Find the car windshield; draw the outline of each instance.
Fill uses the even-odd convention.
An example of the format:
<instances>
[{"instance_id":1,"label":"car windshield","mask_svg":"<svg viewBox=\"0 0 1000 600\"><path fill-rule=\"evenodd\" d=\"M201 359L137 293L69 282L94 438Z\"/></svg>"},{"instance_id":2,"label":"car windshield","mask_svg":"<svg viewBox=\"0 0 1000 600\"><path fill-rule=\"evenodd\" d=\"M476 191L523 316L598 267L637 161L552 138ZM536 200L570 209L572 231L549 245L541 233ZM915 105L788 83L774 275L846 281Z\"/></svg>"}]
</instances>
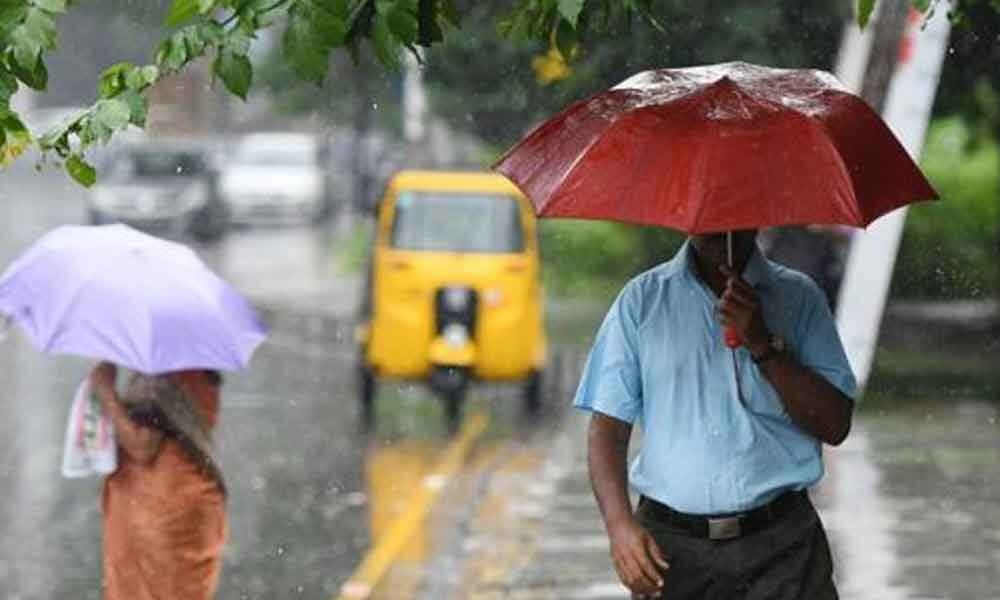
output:
<instances>
[{"instance_id":1,"label":"car windshield","mask_svg":"<svg viewBox=\"0 0 1000 600\"><path fill-rule=\"evenodd\" d=\"M238 149L236 155L233 159L234 163L245 165L260 166L306 166L316 163L316 148L310 144L262 144L254 143L244 145Z\"/></svg>"},{"instance_id":2,"label":"car windshield","mask_svg":"<svg viewBox=\"0 0 1000 600\"><path fill-rule=\"evenodd\" d=\"M523 251L524 241L519 206L512 196L465 193L415 192L402 192L397 200L392 232L392 247L403 250L484 253L510 253Z\"/></svg>"},{"instance_id":3,"label":"car windshield","mask_svg":"<svg viewBox=\"0 0 1000 600\"><path fill-rule=\"evenodd\" d=\"M204 174L206 167L203 158L194 152L185 152L158 150L145 150L120 154L111 164L109 176L114 179L158 178L177 177L196 177Z\"/></svg>"}]
</instances>

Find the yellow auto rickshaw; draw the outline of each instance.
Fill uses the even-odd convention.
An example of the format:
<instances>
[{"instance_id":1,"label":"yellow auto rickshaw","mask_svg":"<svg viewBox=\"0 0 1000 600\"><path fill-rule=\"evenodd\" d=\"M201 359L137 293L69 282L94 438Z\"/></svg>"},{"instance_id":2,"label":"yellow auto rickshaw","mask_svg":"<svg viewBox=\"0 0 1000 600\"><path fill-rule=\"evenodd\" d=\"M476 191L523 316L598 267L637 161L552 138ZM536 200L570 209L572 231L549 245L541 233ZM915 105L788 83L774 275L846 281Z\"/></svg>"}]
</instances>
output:
<instances>
[{"instance_id":1,"label":"yellow auto rickshaw","mask_svg":"<svg viewBox=\"0 0 1000 600\"><path fill-rule=\"evenodd\" d=\"M391 178L378 208L358 338L360 344L359 393L364 424L371 425L377 379L392 378L426 381L443 400L449 425L456 426L468 384L473 380L518 382L522 387L524 410L537 413L541 403L541 375L546 363L546 341L536 219L528 201L510 181L498 174L472 172L402 171Z\"/></svg>"}]
</instances>

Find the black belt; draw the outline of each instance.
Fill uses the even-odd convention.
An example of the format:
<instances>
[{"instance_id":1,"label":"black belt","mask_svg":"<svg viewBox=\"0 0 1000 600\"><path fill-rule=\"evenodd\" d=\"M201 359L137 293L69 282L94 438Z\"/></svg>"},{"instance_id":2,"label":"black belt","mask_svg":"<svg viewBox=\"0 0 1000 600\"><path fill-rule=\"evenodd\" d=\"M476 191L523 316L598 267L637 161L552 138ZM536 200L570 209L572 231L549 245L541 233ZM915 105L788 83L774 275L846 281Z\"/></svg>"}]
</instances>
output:
<instances>
[{"instance_id":1,"label":"black belt","mask_svg":"<svg viewBox=\"0 0 1000 600\"><path fill-rule=\"evenodd\" d=\"M697 515L679 512L663 504L644 496L639 499L643 511L657 521L679 527L698 537L717 540L731 539L751 534L764 528L800 508L809 504L808 494L805 490L786 492L766 505L741 513L718 516Z\"/></svg>"}]
</instances>

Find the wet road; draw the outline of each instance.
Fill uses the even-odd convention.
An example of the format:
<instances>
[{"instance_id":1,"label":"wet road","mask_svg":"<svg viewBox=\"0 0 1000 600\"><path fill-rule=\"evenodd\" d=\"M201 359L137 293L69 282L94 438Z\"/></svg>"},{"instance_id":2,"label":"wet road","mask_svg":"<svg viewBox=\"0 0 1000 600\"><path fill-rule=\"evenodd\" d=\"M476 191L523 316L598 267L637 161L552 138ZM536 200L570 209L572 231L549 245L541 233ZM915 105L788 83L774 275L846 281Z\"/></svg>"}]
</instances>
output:
<instances>
[{"instance_id":1,"label":"wet road","mask_svg":"<svg viewBox=\"0 0 1000 600\"><path fill-rule=\"evenodd\" d=\"M231 492L229 507L232 534L227 549L219 599L331 598L370 546L370 528L400 508L402 494L434 461L444 443L439 416L416 389L406 386L387 390L380 406L380 439L370 439L357 434L350 368L353 363L349 320L357 299L357 281L340 272L332 255L337 233L311 229L239 230L217 246L199 249L209 263L256 301L274 329L248 372L228 376L218 437L221 458ZM859 600L994 600L1000 598L1000 415L995 404L957 397L944 404L911 407L888 414L863 414L848 443L832 452L828 478L815 493L837 557L842 597ZM99 599L100 578L99 481L62 479L59 470L69 398L89 364L78 359L41 356L15 333L0 345L0 384L5 392L0 411L5 430L0 437L0 597L12 600ZM536 472L523 475L534 504L521 503L496 526L506 532L533 518L528 508L545 504L539 493L551 494L552 505L578 526L571 538L554 537L542 548L557 566L571 565L589 578L582 597L620 598L582 468L583 437L575 434L565 446L566 461L553 470L566 485L539 486ZM83 215L80 190L64 179L17 172L0 176L0 261L5 264L41 233L58 224L79 222ZM413 597L439 600L456 581L461 556L432 556L428 540L419 540L404 553L430 561ZM502 425L491 434L495 441L518 429L509 406L484 403ZM450 544L465 552L494 542L471 534ZM486 461L503 465L511 457L503 451ZM537 435L543 455L553 436ZM590 328L581 334L561 336L586 342ZM511 485L501 477L503 495L510 496ZM511 549L512 559L525 554L521 545ZM545 580L547 573L525 572Z\"/></svg>"},{"instance_id":2,"label":"wet road","mask_svg":"<svg viewBox=\"0 0 1000 600\"><path fill-rule=\"evenodd\" d=\"M327 598L337 591L368 545L364 472L368 442L357 434L350 368L354 361L347 320L356 300L356 281L337 273L330 258L332 234L310 228L236 232L216 247L200 249L205 259L261 306L273 333L255 357L249 372L227 376L217 442L230 490L229 510L232 535L226 551L220 598ZM0 346L0 385L5 391L0 413L6 429L0 439L0 488L5 495L0 514L0 597L14 600L99 599L101 546L98 479L64 480L59 471L68 407L73 390L89 366L80 359L41 356L15 331ZM24 171L4 174L0 182L0 260L5 264L41 233L61 223L79 223L83 216L81 191L61 176L41 176Z\"/></svg>"}]
</instances>

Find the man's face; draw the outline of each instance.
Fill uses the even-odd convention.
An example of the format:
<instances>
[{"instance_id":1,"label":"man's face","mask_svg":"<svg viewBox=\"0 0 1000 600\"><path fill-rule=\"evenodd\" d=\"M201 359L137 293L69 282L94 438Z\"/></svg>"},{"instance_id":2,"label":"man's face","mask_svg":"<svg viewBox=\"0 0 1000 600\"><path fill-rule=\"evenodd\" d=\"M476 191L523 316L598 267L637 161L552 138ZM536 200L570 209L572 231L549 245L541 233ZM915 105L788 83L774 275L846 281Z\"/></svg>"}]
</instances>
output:
<instances>
[{"instance_id":1,"label":"man's face","mask_svg":"<svg viewBox=\"0 0 1000 600\"><path fill-rule=\"evenodd\" d=\"M715 233L691 236L691 242L699 256L713 264L722 265L728 263L727 238L727 233ZM741 230L733 232L733 260L737 263L745 261L753 251L758 230Z\"/></svg>"}]
</instances>

